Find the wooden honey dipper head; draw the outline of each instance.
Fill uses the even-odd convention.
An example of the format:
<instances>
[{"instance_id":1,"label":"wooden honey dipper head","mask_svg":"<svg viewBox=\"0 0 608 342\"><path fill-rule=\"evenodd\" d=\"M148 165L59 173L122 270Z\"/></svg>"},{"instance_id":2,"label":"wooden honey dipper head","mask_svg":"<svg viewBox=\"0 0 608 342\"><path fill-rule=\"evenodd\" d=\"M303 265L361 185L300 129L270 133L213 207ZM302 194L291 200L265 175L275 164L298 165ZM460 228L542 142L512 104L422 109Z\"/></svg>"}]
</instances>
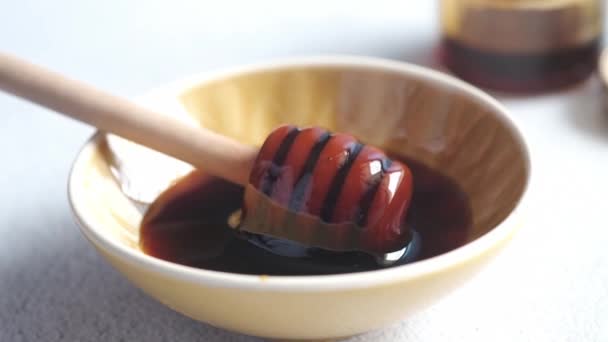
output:
<instances>
[{"instance_id":1,"label":"wooden honey dipper head","mask_svg":"<svg viewBox=\"0 0 608 342\"><path fill-rule=\"evenodd\" d=\"M362 144L350 135L341 133L333 134L321 128L316 127L301 129L287 124L276 129L268 136L255 161L245 195L244 206L244 217L241 228L246 231L284 238L306 245L338 251L358 250L380 255L401 249L411 240L410 232L405 225L405 219L413 191L413 179L409 168L400 162L391 160L379 149Z\"/></svg>"}]
</instances>

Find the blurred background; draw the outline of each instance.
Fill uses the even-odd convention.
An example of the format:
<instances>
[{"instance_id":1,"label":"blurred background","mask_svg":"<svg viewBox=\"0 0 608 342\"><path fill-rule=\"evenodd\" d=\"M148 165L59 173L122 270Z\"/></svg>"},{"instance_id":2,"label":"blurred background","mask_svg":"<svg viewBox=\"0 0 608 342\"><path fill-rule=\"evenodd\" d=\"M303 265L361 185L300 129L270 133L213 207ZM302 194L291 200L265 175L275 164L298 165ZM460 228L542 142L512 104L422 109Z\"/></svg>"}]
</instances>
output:
<instances>
[{"instance_id":1,"label":"blurred background","mask_svg":"<svg viewBox=\"0 0 608 342\"><path fill-rule=\"evenodd\" d=\"M0 10L0 48L121 95L136 96L156 86L194 73L289 56L344 54L375 56L410 62L452 72L487 89L511 110L531 149L533 164L530 216L526 227L502 256L472 282L427 311L387 329L357 337L351 341L547 341L608 341L608 262L603 252L608 241L608 200L608 120L602 109L604 89L595 68L603 38L604 1L419 1L403 0L349 1L167 1L163 0L4 1ZM65 191L70 165L83 142L93 133L92 129L0 93L0 148L2 171L0 190L0 341L191 341L257 341L195 322L149 299L110 268L86 243L72 220Z\"/></svg>"}]
</instances>

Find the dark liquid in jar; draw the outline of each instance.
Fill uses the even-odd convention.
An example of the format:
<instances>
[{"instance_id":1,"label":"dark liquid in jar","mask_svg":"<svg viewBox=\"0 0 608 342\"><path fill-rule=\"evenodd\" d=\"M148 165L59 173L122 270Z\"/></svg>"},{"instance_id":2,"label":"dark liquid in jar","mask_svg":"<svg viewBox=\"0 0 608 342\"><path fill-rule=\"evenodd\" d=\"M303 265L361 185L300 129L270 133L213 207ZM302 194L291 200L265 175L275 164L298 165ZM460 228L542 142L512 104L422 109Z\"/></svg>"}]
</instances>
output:
<instances>
[{"instance_id":1,"label":"dark liquid in jar","mask_svg":"<svg viewBox=\"0 0 608 342\"><path fill-rule=\"evenodd\" d=\"M539 92L557 89L582 81L592 74L596 68L599 51L599 39L575 47L559 49L537 54L509 54L486 51L468 46L456 40L444 38L440 52L440 57L443 63L456 75L472 83L485 88L502 91L515 92Z\"/></svg>"},{"instance_id":2,"label":"dark liquid in jar","mask_svg":"<svg viewBox=\"0 0 608 342\"><path fill-rule=\"evenodd\" d=\"M195 170L165 192L153 203L145 216L140 229L140 246L145 253L155 257L180 264L210 270L253 275L313 275L346 273L372 270L382 268L371 255L360 252L341 253L317 250L304 257L293 257L281 256L250 242L247 235L230 227L227 218L242 206L243 188ZM432 257L449 251L465 244L472 221L471 209L466 195L455 182L440 173L412 160L404 160L414 175L414 193L406 223L418 232L421 242L418 260Z\"/></svg>"}]
</instances>

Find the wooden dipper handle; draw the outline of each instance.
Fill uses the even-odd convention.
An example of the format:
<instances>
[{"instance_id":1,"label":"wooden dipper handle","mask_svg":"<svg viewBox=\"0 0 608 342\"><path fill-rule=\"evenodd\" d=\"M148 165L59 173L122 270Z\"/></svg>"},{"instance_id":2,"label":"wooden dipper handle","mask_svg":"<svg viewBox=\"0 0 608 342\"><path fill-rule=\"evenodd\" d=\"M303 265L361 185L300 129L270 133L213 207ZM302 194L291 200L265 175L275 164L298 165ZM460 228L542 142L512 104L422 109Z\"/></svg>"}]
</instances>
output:
<instances>
[{"instance_id":1,"label":"wooden dipper handle","mask_svg":"<svg viewBox=\"0 0 608 342\"><path fill-rule=\"evenodd\" d=\"M214 175L244 186L248 183L249 174L257 153L257 149L240 143L234 140L200 127L194 127L171 117L137 105L130 101L107 93L85 83L70 79L10 55L0 52L0 89L14 95L94 126L104 131L110 132L137 143L169 155L198 167Z\"/></svg>"}]
</instances>

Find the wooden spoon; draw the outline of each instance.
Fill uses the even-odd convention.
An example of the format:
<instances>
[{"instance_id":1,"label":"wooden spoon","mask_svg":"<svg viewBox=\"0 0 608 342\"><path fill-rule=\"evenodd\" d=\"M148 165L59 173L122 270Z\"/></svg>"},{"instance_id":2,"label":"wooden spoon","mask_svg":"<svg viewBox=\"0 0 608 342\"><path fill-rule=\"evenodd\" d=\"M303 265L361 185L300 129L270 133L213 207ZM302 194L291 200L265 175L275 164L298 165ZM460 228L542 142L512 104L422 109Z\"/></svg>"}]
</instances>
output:
<instances>
[{"instance_id":1,"label":"wooden spoon","mask_svg":"<svg viewBox=\"0 0 608 342\"><path fill-rule=\"evenodd\" d=\"M201 127L191 126L167 115L140 106L126 99L112 95L80 81L73 80L0 51L0 89L12 94L103 130L169 155L203 169L211 174L241 185L247 185L250 171L258 152L256 148L242 144L234 140Z\"/></svg>"}]
</instances>

